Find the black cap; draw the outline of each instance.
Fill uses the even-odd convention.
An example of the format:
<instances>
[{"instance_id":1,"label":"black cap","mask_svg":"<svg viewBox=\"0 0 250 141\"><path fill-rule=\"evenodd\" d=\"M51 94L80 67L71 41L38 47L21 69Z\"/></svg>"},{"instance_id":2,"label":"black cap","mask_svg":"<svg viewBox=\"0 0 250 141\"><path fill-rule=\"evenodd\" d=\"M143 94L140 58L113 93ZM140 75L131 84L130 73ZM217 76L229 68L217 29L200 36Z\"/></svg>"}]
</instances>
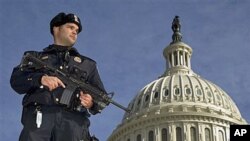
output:
<instances>
[{"instance_id":1,"label":"black cap","mask_svg":"<svg viewBox=\"0 0 250 141\"><path fill-rule=\"evenodd\" d=\"M56 26L60 26L67 23L75 23L79 28L78 34L79 33L80 33L82 29L81 20L80 22L79 16L78 18L75 14L69 13L70 14L66 14L62 12L60 13L53 18L50 23L50 31L53 36L53 27Z\"/></svg>"}]
</instances>

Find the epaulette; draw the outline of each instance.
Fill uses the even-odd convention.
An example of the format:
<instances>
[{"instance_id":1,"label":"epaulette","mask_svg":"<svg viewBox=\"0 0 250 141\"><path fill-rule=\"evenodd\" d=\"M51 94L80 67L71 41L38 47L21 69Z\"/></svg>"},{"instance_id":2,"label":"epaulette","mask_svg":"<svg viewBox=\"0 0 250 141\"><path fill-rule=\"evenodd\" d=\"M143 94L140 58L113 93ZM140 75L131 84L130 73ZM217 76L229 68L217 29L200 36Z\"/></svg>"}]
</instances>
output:
<instances>
[{"instance_id":1,"label":"epaulette","mask_svg":"<svg viewBox=\"0 0 250 141\"><path fill-rule=\"evenodd\" d=\"M96 63L96 61L90 58L79 54L80 55L82 59L91 61L92 62Z\"/></svg>"}]
</instances>

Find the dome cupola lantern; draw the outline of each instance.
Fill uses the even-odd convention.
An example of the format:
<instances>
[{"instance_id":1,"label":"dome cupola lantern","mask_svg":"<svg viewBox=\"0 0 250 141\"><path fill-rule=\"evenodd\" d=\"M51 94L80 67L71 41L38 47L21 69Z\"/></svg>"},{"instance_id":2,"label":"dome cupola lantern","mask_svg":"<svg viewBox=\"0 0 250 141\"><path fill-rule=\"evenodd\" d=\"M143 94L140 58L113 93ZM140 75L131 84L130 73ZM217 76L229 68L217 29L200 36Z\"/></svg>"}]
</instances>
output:
<instances>
[{"instance_id":1,"label":"dome cupola lantern","mask_svg":"<svg viewBox=\"0 0 250 141\"><path fill-rule=\"evenodd\" d=\"M163 54L167 61L167 69L164 75L177 74L183 73L181 74L190 74L194 73L191 70L191 62L192 48L186 44L181 41L182 39L182 34L180 33L181 27L179 16L175 16L175 17L172 23L172 31L173 29L172 41L169 46L167 46L164 50Z\"/></svg>"}]
</instances>

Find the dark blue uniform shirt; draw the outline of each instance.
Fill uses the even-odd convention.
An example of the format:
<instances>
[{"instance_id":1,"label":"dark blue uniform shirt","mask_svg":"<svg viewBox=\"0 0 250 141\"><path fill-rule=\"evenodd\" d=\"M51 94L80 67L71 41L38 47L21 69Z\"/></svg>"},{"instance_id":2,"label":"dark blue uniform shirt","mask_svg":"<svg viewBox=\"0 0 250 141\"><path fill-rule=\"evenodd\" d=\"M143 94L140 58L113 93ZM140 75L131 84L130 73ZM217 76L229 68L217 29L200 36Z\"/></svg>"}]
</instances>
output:
<instances>
[{"instance_id":1,"label":"dark blue uniform shirt","mask_svg":"<svg viewBox=\"0 0 250 141\"><path fill-rule=\"evenodd\" d=\"M105 91L103 84L101 80L96 66L96 62L89 58L84 56L80 55L76 49L72 47L71 48L55 45L51 45L40 52L34 51L28 51L24 53L29 53L33 55L49 65L54 67L62 71L69 73L74 76L81 78L81 80L86 82L104 91ZM16 67L13 70L10 82L12 87L17 93L21 94L25 94L23 101L24 106L28 105L31 103L36 103L44 105L56 105L63 91L63 87L59 87L52 91L48 91L47 89L41 87L41 77L44 75L54 75L44 69L31 69L33 68L21 69L21 64ZM96 102L90 110L93 115L99 112L101 107ZM78 69L78 71L74 71L74 67L80 68L80 74Z\"/></svg>"}]
</instances>

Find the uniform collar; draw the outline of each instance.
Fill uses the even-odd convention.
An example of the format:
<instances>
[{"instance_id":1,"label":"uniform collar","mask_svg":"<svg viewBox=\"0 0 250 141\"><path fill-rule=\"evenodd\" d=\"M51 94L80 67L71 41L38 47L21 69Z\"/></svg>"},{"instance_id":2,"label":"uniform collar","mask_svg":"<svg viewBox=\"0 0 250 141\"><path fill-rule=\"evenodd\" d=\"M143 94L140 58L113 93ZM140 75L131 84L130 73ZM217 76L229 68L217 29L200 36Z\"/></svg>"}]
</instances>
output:
<instances>
[{"instance_id":1,"label":"uniform collar","mask_svg":"<svg viewBox=\"0 0 250 141\"><path fill-rule=\"evenodd\" d=\"M44 50L44 52L67 52L67 50L70 54L75 55L79 55L79 53L76 48L72 47L57 45L54 44L50 45L42 50Z\"/></svg>"}]
</instances>

